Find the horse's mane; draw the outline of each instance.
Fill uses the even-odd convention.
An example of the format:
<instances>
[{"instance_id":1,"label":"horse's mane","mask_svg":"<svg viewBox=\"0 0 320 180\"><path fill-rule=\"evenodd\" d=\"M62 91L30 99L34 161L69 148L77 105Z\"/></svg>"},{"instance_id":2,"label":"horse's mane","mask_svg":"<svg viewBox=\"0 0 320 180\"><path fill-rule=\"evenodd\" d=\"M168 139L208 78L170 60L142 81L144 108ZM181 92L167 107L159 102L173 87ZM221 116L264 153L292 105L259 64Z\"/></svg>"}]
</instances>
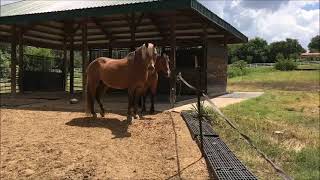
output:
<instances>
[{"instance_id":1,"label":"horse's mane","mask_svg":"<svg viewBox=\"0 0 320 180\"><path fill-rule=\"evenodd\" d=\"M135 51L128 53L126 57L129 62L129 63L133 63L134 61L135 55Z\"/></svg>"}]
</instances>

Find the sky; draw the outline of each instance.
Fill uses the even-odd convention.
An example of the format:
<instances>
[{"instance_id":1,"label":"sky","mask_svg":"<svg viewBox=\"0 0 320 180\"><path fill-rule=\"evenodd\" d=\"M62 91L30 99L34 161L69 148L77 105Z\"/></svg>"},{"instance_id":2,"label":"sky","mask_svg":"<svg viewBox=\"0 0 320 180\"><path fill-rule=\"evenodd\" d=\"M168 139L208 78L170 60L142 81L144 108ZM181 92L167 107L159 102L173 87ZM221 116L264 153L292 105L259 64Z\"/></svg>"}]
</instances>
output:
<instances>
[{"instance_id":1,"label":"sky","mask_svg":"<svg viewBox=\"0 0 320 180\"><path fill-rule=\"evenodd\" d=\"M270 43L276 41L284 40L287 38L296 38L306 50L311 38L319 34L320 34L319 25L320 20L319 17L319 0L197 0L200 2L213 12L235 27L249 38L260 37L267 40ZM20 0L0 0L2 5Z\"/></svg>"},{"instance_id":2,"label":"sky","mask_svg":"<svg viewBox=\"0 0 320 180\"><path fill-rule=\"evenodd\" d=\"M202 4L242 32L244 34L250 39L256 37L260 37L267 40L270 43L276 41L284 40L287 38L292 38L297 39L306 50L311 38L320 34L319 29L319 0L268 0L270 1L262 0L199 0Z\"/></svg>"}]
</instances>

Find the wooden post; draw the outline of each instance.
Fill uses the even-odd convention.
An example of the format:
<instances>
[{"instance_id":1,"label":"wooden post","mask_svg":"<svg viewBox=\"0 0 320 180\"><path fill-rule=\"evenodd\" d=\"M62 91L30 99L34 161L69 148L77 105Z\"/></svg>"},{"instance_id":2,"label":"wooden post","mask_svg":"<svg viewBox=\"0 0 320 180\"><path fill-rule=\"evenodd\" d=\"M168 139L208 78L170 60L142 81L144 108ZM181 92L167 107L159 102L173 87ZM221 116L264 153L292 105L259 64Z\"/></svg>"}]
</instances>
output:
<instances>
[{"instance_id":1,"label":"wooden post","mask_svg":"<svg viewBox=\"0 0 320 180\"><path fill-rule=\"evenodd\" d=\"M15 94L16 92L16 65L17 61L16 46L17 45L16 40L16 27L15 24L12 28L12 34L11 51L11 94Z\"/></svg>"},{"instance_id":2,"label":"wooden post","mask_svg":"<svg viewBox=\"0 0 320 180\"><path fill-rule=\"evenodd\" d=\"M85 94L86 78L86 71L88 60L88 53L87 36L87 23L85 22L83 23L82 24L82 91L83 89L82 93Z\"/></svg>"},{"instance_id":3,"label":"wooden post","mask_svg":"<svg viewBox=\"0 0 320 180\"><path fill-rule=\"evenodd\" d=\"M24 69L23 64L24 66L23 57L24 53L23 52L23 30L24 29L20 28L19 35L19 50L18 48L19 52L19 92L22 93L24 92L23 83Z\"/></svg>"},{"instance_id":4,"label":"wooden post","mask_svg":"<svg viewBox=\"0 0 320 180\"><path fill-rule=\"evenodd\" d=\"M93 56L92 52L93 54L93 49L90 48L89 51L89 56L88 65L91 61L92 63Z\"/></svg>"},{"instance_id":5,"label":"wooden post","mask_svg":"<svg viewBox=\"0 0 320 180\"><path fill-rule=\"evenodd\" d=\"M203 42L203 46L202 44L203 52L203 65L204 65L202 69L202 73L203 72L205 73L204 77L205 79L204 86L205 87L201 86L203 91L204 90L207 94L207 52L208 44L208 40L207 25L204 25L203 32L203 38L202 36Z\"/></svg>"},{"instance_id":6,"label":"wooden post","mask_svg":"<svg viewBox=\"0 0 320 180\"><path fill-rule=\"evenodd\" d=\"M109 44L108 51L108 57L111 58L112 58L112 46L113 45ZM111 43L111 42L110 41L110 43Z\"/></svg>"},{"instance_id":7,"label":"wooden post","mask_svg":"<svg viewBox=\"0 0 320 180\"><path fill-rule=\"evenodd\" d=\"M62 69L63 73L62 71L63 75L63 87L64 91L66 90L67 74L66 76L67 72L66 74L67 70L66 68L67 66L67 37L65 32L64 36L63 47L63 67Z\"/></svg>"},{"instance_id":8,"label":"wooden post","mask_svg":"<svg viewBox=\"0 0 320 180\"><path fill-rule=\"evenodd\" d=\"M134 51L135 49L135 38L136 40L135 35L136 28L135 21L135 13L132 13L131 15L130 22L131 38L131 51Z\"/></svg>"},{"instance_id":9,"label":"wooden post","mask_svg":"<svg viewBox=\"0 0 320 180\"><path fill-rule=\"evenodd\" d=\"M70 94L74 94L74 41L73 34L70 38L70 79L69 84L70 82L69 86L70 90Z\"/></svg>"},{"instance_id":10,"label":"wooden post","mask_svg":"<svg viewBox=\"0 0 320 180\"><path fill-rule=\"evenodd\" d=\"M171 18L170 27L170 49L171 47L170 54L170 65L171 69L170 86L170 99L172 106L173 106L176 100L176 36L175 32L176 26L176 17L174 14Z\"/></svg>"},{"instance_id":11,"label":"wooden post","mask_svg":"<svg viewBox=\"0 0 320 180\"><path fill-rule=\"evenodd\" d=\"M199 64L198 64L197 68L196 66L198 76L197 87L197 101L198 117L199 123L200 139L201 151L203 154L203 141L202 124L202 116L201 112L202 113L200 101L201 101L202 92L201 85L201 68Z\"/></svg>"}]
</instances>

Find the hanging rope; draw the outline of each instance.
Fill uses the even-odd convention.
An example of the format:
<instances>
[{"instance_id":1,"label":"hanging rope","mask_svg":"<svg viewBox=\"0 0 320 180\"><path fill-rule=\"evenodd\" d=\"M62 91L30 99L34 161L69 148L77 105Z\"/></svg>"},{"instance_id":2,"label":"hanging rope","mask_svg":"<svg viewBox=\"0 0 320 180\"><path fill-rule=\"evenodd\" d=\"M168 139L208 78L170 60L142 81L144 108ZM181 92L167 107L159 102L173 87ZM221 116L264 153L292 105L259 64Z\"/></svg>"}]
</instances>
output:
<instances>
[{"instance_id":1,"label":"hanging rope","mask_svg":"<svg viewBox=\"0 0 320 180\"><path fill-rule=\"evenodd\" d=\"M257 153L273 167L278 175L282 177L285 180L293 180L293 178L288 175L277 165L261 151L258 147L254 145L254 143L250 137L244 134L233 124L229 118L228 118L223 114L209 97L209 96L204 93L202 93L202 95L209 103L215 112L216 112L226 121L228 125L232 127L232 129L236 131L237 133L241 135L250 146L257 151ZM197 90L198 89L191 85L182 77L181 72L179 72L178 76L177 74L177 79L181 80L185 85L194 90L197 91Z\"/></svg>"}]
</instances>

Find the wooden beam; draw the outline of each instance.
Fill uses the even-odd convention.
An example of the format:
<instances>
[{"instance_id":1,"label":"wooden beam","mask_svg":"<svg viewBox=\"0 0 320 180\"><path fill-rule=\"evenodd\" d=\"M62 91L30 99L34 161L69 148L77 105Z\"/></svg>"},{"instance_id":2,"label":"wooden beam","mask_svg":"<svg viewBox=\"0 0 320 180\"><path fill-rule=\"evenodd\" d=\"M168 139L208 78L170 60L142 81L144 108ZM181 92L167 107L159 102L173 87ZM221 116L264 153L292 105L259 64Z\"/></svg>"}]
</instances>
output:
<instances>
[{"instance_id":1,"label":"wooden beam","mask_svg":"<svg viewBox=\"0 0 320 180\"><path fill-rule=\"evenodd\" d=\"M55 38L49 36L45 36L41 35L41 33L36 34L34 33L30 34L30 31L27 32L29 33L26 33L23 35L31 37L36 38L47 40L55 41L59 43L62 43L63 39L63 37Z\"/></svg>"},{"instance_id":2,"label":"wooden beam","mask_svg":"<svg viewBox=\"0 0 320 180\"><path fill-rule=\"evenodd\" d=\"M12 26L12 34L11 38L12 36L11 47L11 65L10 63L11 67L11 94L15 94L16 92L16 66L17 62L16 47L17 46L16 39L16 26L14 26L16 25Z\"/></svg>"},{"instance_id":3,"label":"wooden beam","mask_svg":"<svg viewBox=\"0 0 320 180\"><path fill-rule=\"evenodd\" d=\"M159 25L160 23L155 16L151 13L149 13L148 16L151 21L153 24L157 29L163 39L163 40L167 40L168 38L168 33L166 33L166 31Z\"/></svg>"},{"instance_id":4,"label":"wooden beam","mask_svg":"<svg viewBox=\"0 0 320 180\"><path fill-rule=\"evenodd\" d=\"M85 22L83 23L82 24L82 91L83 95L85 95L86 78L86 70L88 62L88 52L87 35L87 23Z\"/></svg>"},{"instance_id":5,"label":"wooden beam","mask_svg":"<svg viewBox=\"0 0 320 180\"><path fill-rule=\"evenodd\" d=\"M112 31L106 27L101 24L95 17L94 19L92 19L93 21L100 29L104 34L107 40L111 41L113 40Z\"/></svg>"},{"instance_id":6,"label":"wooden beam","mask_svg":"<svg viewBox=\"0 0 320 180\"><path fill-rule=\"evenodd\" d=\"M135 45L134 47L136 37L135 36L136 27L135 20L135 13L132 13L128 22L129 23L131 38L131 42L132 46L131 47L131 51L134 51L135 49Z\"/></svg>"},{"instance_id":7,"label":"wooden beam","mask_svg":"<svg viewBox=\"0 0 320 180\"><path fill-rule=\"evenodd\" d=\"M135 23L137 28L141 23L142 21L145 16L145 13L141 13L141 14L138 18L136 22Z\"/></svg>"}]
</instances>

